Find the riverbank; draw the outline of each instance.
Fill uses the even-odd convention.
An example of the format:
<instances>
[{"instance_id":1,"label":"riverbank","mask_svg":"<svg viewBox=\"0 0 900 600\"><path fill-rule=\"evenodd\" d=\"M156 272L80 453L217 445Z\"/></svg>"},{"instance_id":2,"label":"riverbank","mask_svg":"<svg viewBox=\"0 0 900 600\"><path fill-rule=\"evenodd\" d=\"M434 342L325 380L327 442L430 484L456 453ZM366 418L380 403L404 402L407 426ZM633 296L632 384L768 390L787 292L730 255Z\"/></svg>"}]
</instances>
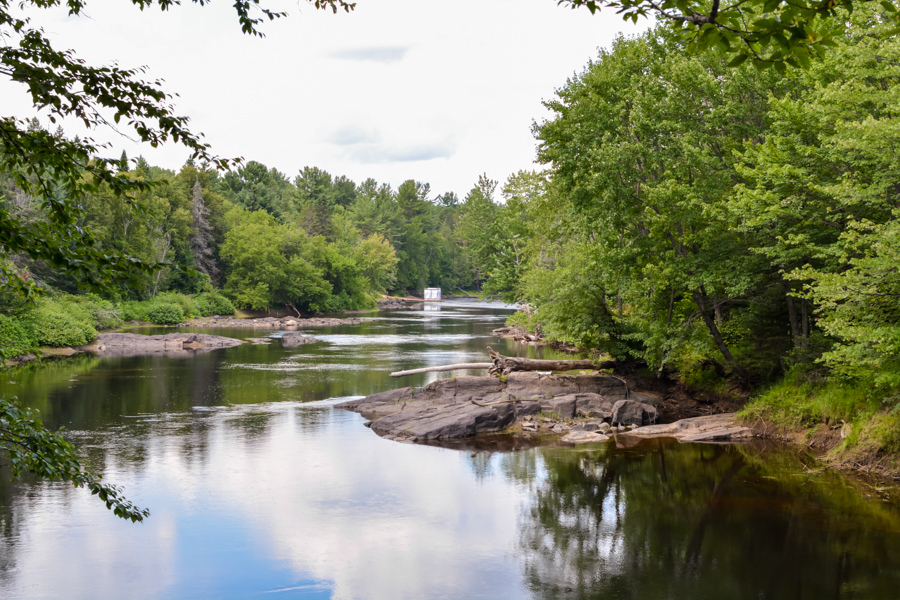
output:
<instances>
[{"instance_id":1,"label":"riverbank","mask_svg":"<svg viewBox=\"0 0 900 600\"><path fill-rule=\"evenodd\" d=\"M771 402L713 393L697 393L681 385L665 384L648 379L602 375L555 375L515 372L506 377L461 377L439 380L419 390L407 386L336 405L360 414L369 421L365 424L382 437L406 442L451 444L465 439L477 444L479 439L498 434L515 441L517 445L577 444L606 441L611 436L626 445L648 437L669 437L688 442L736 442L755 438L787 442L812 453L823 466L875 475L892 480L900 479L898 453L885 443L898 437L897 417L881 412L854 425L843 422L803 422L772 411Z\"/></svg>"},{"instance_id":2,"label":"riverbank","mask_svg":"<svg viewBox=\"0 0 900 600\"><path fill-rule=\"evenodd\" d=\"M740 418L760 436L795 443L814 450L824 463L832 467L869 473L896 480L900 479L900 412L898 408L898 390L870 385L861 382L831 381L810 377L800 373L791 373L787 378L756 395L740 412Z\"/></svg>"}]
</instances>

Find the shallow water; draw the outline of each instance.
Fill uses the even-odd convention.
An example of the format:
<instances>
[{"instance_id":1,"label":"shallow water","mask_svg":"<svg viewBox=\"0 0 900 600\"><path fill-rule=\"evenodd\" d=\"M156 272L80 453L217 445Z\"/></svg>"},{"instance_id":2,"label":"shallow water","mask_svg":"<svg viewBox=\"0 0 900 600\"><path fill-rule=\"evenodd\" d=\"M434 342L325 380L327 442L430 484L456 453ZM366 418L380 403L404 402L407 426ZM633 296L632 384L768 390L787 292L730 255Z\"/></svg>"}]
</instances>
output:
<instances>
[{"instance_id":1,"label":"shallow water","mask_svg":"<svg viewBox=\"0 0 900 600\"><path fill-rule=\"evenodd\" d=\"M153 512L140 526L118 520L85 492L50 483L0 483L0 598L335 598L339 599L502 598L896 598L900 583L900 511L892 498L864 483L819 470L795 449L698 445L653 441L634 448L616 448L615 442L579 448L542 448L513 452L474 452L396 443L376 437L357 415L332 407L340 400L402 385L421 385L438 377L437 373L394 381L388 372L427 365L486 360L486 344L510 355L535 351L489 335L511 311L507 308L467 302L442 304L440 311L384 313L364 325L312 331L326 343L292 349L248 345L189 358L79 359L16 372L0 389L41 410L48 424L67 426L71 438L108 480L125 486L128 497ZM253 330L214 331L244 338L267 335Z\"/></svg>"}]
</instances>

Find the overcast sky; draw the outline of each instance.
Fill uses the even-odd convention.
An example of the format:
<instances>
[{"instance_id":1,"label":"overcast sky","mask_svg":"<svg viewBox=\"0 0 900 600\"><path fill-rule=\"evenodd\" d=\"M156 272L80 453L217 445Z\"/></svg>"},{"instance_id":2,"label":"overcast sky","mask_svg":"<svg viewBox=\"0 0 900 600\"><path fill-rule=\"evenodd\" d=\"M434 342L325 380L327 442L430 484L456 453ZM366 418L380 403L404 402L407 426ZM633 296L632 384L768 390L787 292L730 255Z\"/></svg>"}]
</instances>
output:
<instances>
[{"instance_id":1,"label":"overcast sky","mask_svg":"<svg viewBox=\"0 0 900 600\"><path fill-rule=\"evenodd\" d=\"M142 12L123 0L87 0L86 17L70 18L62 11L41 14L41 23L58 47L69 47L94 65L117 61L121 67L149 66L148 78L164 78L167 90L178 94L176 112L190 116L192 129L203 133L217 155L259 161L292 177L307 164L360 182L368 176L396 187L406 178L430 183L435 194L453 190L463 198L482 172L502 182L514 171L535 168L531 123L548 115L541 103L596 56L598 48L608 47L619 32L633 36L648 25L625 23L611 11L598 15L558 6L555 0L361 0L352 14L316 11L302 0L266 3L272 8L289 12L290 17L264 25L265 39L242 35L229 0L218 0L205 8L190 4L164 13L152 8ZM142 154L153 164L177 170L189 154L175 143L158 150L137 147L121 137L111 136L117 150L126 149L131 157ZM2 81L3 114L25 115L30 109L26 96L12 84Z\"/></svg>"}]
</instances>

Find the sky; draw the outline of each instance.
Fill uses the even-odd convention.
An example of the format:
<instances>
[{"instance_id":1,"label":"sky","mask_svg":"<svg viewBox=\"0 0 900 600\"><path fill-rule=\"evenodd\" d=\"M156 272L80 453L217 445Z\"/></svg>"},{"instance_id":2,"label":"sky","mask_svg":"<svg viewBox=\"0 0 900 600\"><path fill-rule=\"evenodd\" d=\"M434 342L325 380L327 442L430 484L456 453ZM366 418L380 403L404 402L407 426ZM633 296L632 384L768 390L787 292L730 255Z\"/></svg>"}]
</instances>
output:
<instances>
[{"instance_id":1,"label":"sky","mask_svg":"<svg viewBox=\"0 0 900 600\"><path fill-rule=\"evenodd\" d=\"M164 12L154 9L140 10L123 0L87 0L84 17L69 17L60 10L32 12L58 48L70 48L94 66L117 61L120 67L147 66L146 79L161 78L174 98L176 113L189 116L191 130L203 133L216 156L254 160L278 169L292 180L304 166L315 166L358 182L370 177L396 188L407 178L429 183L434 194L453 191L463 198L482 173L501 182L516 171L537 168L531 124L551 115L541 104L621 33L632 36L647 28L647 23L625 23L610 10L598 15L557 5L556 0L359 0L352 14L317 11L303 0L263 2L272 9L288 11L289 17L263 25L264 39L242 34L229 1L217 0L204 8L190 3ZM142 154L152 165L180 169L189 152L173 143L158 149L141 147L116 132L102 130L92 137L113 143L113 157L124 150L133 158ZM0 115L32 116L34 111L20 86L3 80L0 84Z\"/></svg>"}]
</instances>

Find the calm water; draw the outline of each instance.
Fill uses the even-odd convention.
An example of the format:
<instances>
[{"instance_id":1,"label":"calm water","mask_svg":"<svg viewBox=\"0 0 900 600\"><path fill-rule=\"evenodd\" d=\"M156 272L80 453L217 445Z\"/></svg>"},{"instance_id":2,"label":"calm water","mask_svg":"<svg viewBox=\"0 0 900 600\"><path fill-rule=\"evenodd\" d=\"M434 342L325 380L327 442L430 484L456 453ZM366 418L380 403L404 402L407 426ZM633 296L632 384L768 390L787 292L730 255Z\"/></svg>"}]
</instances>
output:
<instances>
[{"instance_id":1,"label":"calm water","mask_svg":"<svg viewBox=\"0 0 900 600\"><path fill-rule=\"evenodd\" d=\"M140 526L118 520L84 492L55 483L0 484L0 598L173 598L498 599L542 598L667 599L722 598L897 599L900 588L900 510L892 498L871 485L822 471L794 449L679 444L657 441L622 449L611 443L585 448L544 448L502 453L406 445L377 438L359 416L332 407L338 401L400 385L388 372L425 365L486 360L486 344L510 354L530 351L489 335L511 311L486 304L454 303L435 311L384 313L368 324L314 332L327 343L293 349L248 345L184 359L136 358L60 362L4 376L0 391L41 410L47 424L64 426L92 464L153 514ZM264 332L218 330L223 336L254 337ZM437 377L431 373L401 383L421 385Z\"/></svg>"}]
</instances>

